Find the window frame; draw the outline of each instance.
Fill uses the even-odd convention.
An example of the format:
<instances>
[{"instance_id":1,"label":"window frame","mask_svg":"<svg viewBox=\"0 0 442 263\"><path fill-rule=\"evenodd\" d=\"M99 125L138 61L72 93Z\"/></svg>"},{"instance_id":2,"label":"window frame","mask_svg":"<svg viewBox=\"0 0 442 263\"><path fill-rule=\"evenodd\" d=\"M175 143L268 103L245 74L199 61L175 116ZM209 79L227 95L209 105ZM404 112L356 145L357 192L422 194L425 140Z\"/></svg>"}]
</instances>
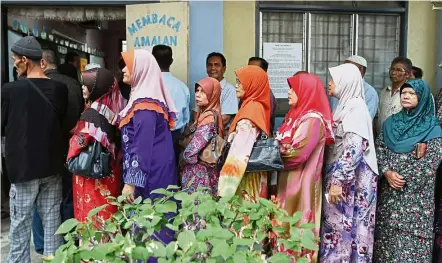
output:
<instances>
[{"instance_id":1,"label":"window frame","mask_svg":"<svg viewBox=\"0 0 442 263\"><path fill-rule=\"evenodd\" d=\"M357 24L358 15L390 15L399 16L399 56L406 56L407 44L408 12L408 2L404 1L398 1L402 7L359 7L355 5L351 6L336 6L312 5L294 4L290 2L277 3L265 2L265 3L257 1L255 8L255 56L262 56L262 13L267 12L292 13L298 13L303 14L305 20L307 18L307 24L304 28L304 33L306 37L303 40L303 61L305 58L305 64L303 70L310 70L311 46L311 42L306 42L311 36L309 30L311 22L311 14L344 14L352 16L352 26L357 28L353 29L352 42L352 55L358 47ZM286 113L277 112L275 117L284 117Z\"/></svg>"}]
</instances>

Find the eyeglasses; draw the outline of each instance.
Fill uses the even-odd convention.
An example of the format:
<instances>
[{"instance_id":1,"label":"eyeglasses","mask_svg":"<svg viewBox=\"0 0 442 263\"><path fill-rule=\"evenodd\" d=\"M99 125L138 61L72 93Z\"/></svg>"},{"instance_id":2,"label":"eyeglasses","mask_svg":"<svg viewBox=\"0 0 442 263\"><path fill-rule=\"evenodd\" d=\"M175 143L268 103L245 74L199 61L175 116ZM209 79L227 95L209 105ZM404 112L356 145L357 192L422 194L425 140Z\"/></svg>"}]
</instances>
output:
<instances>
[{"instance_id":1,"label":"eyeglasses","mask_svg":"<svg viewBox=\"0 0 442 263\"><path fill-rule=\"evenodd\" d=\"M404 73L406 72L404 69L400 68L389 68L389 72L393 72Z\"/></svg>"}]
</instances>

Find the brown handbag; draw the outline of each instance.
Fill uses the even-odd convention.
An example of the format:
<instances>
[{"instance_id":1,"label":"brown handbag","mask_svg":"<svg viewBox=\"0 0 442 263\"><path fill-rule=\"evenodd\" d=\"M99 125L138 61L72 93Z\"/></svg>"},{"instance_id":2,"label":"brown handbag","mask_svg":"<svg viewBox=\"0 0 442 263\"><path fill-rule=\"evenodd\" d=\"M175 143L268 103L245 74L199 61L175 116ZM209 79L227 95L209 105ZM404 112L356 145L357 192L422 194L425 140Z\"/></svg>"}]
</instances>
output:
<instances>
[{"instance_id":1,"label":"brown handbag","mask_svg":"<svg viewBox=\"0 0 442 263\"><path fill-rule=\"evenodd\" d=\"M223 150L227 143L225 139L219 135L219 126L217 128L215 134L211 139L207 146L199 153L199 160L205 164L212 167L216 166L220 157L223 153ZM179 142L180 146L185 149L192 139L197 128L195 123L187 126L184 131L182 139ZM211 110L214 116L215 124L218 126L218 116L217 111Z\"/></svg>"}]
</instances>

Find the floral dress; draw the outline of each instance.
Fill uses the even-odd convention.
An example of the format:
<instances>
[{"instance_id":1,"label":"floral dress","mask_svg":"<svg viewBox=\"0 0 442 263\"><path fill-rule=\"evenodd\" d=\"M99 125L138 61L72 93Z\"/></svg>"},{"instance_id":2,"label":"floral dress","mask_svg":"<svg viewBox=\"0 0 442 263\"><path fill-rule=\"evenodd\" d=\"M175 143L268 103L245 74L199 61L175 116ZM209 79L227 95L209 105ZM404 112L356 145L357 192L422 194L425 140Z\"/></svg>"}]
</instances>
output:
<instances>
[{"instance_id":1,"label":"floral dress","mask_svg":"<svg viewBox=\"0 0 442 263\"><path fill-rule=\"evenodd\" d=\"M426 155L418 160L413 153L395 153L385 146L382 133L376 141L378 160L381 175L388 171L393 171L404 177L406 183L401 190L395 190L391 188L386 178L381 176L379 182L379 197L376 222L374 261L382 263L399 262L403 263L420 262L431 262L433 241L434 201L434 192L436 172L442 157L442 139L438 138L428 141Z\"/></svg>"},{"instance_id":2,"label":"floral dress","mask_svg":"<svg viewBox=\"0 0 442 263\"><path fill-rule=\"evenodd\" d=\"M254 145L259 135L259 130L252 122L247 119L243 119L238 122L235 130L236 134L233 140L225 163L220 173L219 188L219 195L223 196L247 194L253 197L258 197L267 198L268 194L268 184L267 180L268 174L267 172L246 172L247 164Z\"/></svg>"},{"instance_id":3,"label":"floral dress","mask_svg":"<svg viewBox=\"0 0 442 263\"><path fill-rule=\"evenodd\" d=\"M182 186L184 190L190 193L197 191L199 187L204 187L208 188L210 194L216 195L217 191L219 172L216 167L211 167L200 162L199 161L198 157L200 153L208 144L215 135L217 128L213 122L200 127L196 130L192 139L186 148L183 153L183 161L185 164L184 168L181 174Z\"/></svg>"},{"instance_id":4,"label":"floral dress","mask_svg":"<svg viewBox=\"0 0 442 263\"><path fill-rule=\"evenodd\" d=\"M363 158L363 154L368 148L368 141L356 134L352 133L345 133L342 138L337 136L335 144L343 143L344 150L342 155L336 161L327 164L326 170L323 209L323 219L322 223L320 253L319 251L320 262L326 263L357 262L372 262L373 244L374 236L377 188L377 176L371 169ZM342 188L344 200L336 204L329 204L326 197L332 184L340 185ZM329 150L328 153L332 154Z\"/></svg>"}]
</instances>

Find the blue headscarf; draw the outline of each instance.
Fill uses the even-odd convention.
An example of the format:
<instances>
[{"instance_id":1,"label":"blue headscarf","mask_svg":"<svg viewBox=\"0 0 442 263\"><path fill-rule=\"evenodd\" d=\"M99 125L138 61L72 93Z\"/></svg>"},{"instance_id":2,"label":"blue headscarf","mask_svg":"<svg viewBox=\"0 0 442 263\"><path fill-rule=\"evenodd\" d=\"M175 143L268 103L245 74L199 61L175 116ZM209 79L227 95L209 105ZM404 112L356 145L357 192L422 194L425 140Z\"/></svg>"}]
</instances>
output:
<instances>
[{"instance_id":1,"label":"blue headscarf","mask_svg":"<svg viewBox=\"0 0 442 263\"><path fill-rule=\"evenodd\" d=\"M398 153L407 153L413 151L415 146L417 143L426 142L435 138L442 137L442 129L439 122L434 113L434 103L430 91L429 85L423 79L411 79L401 87L401 92L406 87L411 87L416 93L418 97L418 105L413 109L408 111L404 109L388 118L383 125L383 135L386 146L391 150Z\"/></svg>"}]
</instances>

